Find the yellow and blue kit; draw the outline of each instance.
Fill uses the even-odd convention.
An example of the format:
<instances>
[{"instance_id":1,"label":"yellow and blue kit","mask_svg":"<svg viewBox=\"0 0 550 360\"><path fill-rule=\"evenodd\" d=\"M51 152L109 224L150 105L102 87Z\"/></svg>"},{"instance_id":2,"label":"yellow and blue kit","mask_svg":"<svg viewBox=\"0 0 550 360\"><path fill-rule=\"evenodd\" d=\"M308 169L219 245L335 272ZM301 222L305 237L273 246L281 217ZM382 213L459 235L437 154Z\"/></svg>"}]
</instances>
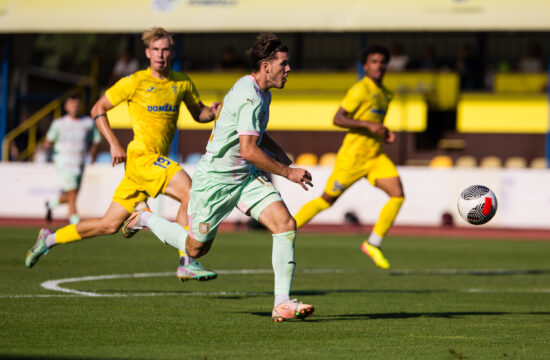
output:
<instances>
[{"instance_id":1,"label":"yellow and blue kit","mask_svg":"<svg viewBox=\"0 0 550 360\"><path fill-rule=\"evenodd\" d=\"M170 147L176 128L182 102L189 108L195 106L201 101L197 89L189 77L182 73L171 71L168 77L164 79L159 79L153 76L150 69L146 69L121 79L117 83L107 90L105 94L110 103L115 106L123 102L127 102L130 121L134 134L134 139L128 144L125 174L123 179L117 188L113 197L113 201L119 203L127 210L131 212L136 202L145 200L149 197L155 197L164 191L169 181L181 168L178 163L167 158Z\"/></svg>"}]
</instances>

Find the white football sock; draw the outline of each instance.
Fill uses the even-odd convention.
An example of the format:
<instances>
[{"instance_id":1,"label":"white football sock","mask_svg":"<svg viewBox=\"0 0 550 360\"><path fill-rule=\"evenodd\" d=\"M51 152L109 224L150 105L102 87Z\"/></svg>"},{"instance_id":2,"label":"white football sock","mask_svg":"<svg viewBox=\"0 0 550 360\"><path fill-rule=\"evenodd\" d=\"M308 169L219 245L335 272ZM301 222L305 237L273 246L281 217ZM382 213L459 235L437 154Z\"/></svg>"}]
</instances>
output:
<instances>
[{"instance_id":1,"label":"white football sock","mask_svg":"<svg viewBox=\"0 0 550 360\"><path fill-rule=\"evenodd\" d=\"M379 236L373 231L372 231L368 239L368 243L378 248L380 248L382 243L383 238Z\"/></svg>"},{"instance_id":2,"label":"white football sock","mask_svg":"<svg viewBox=\"0 0 550 360\"><path fill-rule=\"evenodd\" d=\"M185 253L186 252L185 247L188 231L184 227L177 223L169 221L155 214L148 212L143 212L140 216L140 224L142 220L141 218L147 213L151 215L143 217L145 221L144 225L150 228L153 233L163 242L181 250Z\"/></svg>"},{"instance_id":3,"label":"white football sock","mask_svg":"<svg viewBox=\"0 0 550 360\"><path fill-rule=\"evenodd\" d=\"M296 235L296 230L278 234L273 234L272 263L274 272L275 282L274 292L275 296L275 306L289 299L289 294L291 287L296 264L294 260L294 242Z\"/></svg>"}]
</instances>

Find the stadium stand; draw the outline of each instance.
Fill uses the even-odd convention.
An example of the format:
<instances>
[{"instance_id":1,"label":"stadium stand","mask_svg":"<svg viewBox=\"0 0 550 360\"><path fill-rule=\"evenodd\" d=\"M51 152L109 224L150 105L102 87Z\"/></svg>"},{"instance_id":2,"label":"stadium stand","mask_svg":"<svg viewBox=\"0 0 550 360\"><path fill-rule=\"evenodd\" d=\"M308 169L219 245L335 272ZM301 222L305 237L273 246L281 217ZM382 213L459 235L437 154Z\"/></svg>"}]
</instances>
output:
<instances>
[{"instance_id":1,"label":"stadium stand","mask_svg":"<svg viewBox=\"0 0 550 360\"><path fill-rule=\"evenodd\" d=\"M539 157L535 158L531 161L529 166L533 169L545 169L548 167L548 163L546 158L542 157Z\"/></svg>"},{"instance_id":2,"label":"stadium stand","mask_svg":"<svg viewBox=\"0 0 550 360\"><path fill-rule=\"evenodd\" d=\"M198 163L200 160L202 156L202 154L197 152L195 152L187 155L185 159L185 163L188 164L194 165Z\"/></svg>"},{"instance_id":3,"label":"stadium stand","mask_svg":"<svg viewBox=\"0 0 550 360\"><path fill-rule=\"evenodd\" d=\"M112 162L112 160L110 152L106 151L105 151L98 153L95 160L96 163L107 164L111 164Z\"/></svg>"},{"instance_id":4,"label":"stadium stand","mask_svg":"<svg viewBox=\"0 0 550 360\"><path fill-rule=\"evenodd\" d=\"M525 158L518 156L514 156L505 160L504 167L507 168L519 169L528 167L527 166L527 162Z\"/></svg>"},{"instance_id":5,"label":"stadium stand","mask_svg":"<svg viewBox=\"0 0 550 360\"><path fill-rule=\"evenodd\" d=\"M475 168L477 165L477 159L473 156L466 155L464 156L459 156L455 161L455 167L460 168Z\"/></svg>"},{"instance_id":6,"label":"stadium stand","mask_svg":"<svg viewBox=\"0 0 550 360\"><path fill-rule=\"evenodd\" d=\"M451 157L444 155L439 155L437 156L436 156L430 161L429 166L435 168L449 168L453 166L453 162L451 158Z\"/></svg>"},{"instance_id":7,"label":"stadium stand","mask_svg":"<svg viewBox=\"0 0 550 360\"><path fill-rule=\"evenodd\" d=\"M487 156L483 158L482 158L480 162L480 167L485 168L498 168L502 167L502 161L499 157L495 156Z\"/></svg>"},{"instance_id":8,"label":"stadium stand","mask_svg":"<svg viewBox=\"0 0 550 360\"><path fill-rule=\"evenodd\" d=\"M319 165L322 166L332 167L335 164L336 160L336 153L332 152L330 152L322 155L319 160Z\"/></svg>"},{"instance_id":9,"label":"stadium stand","mask_svg":"<svg viewBox=\"0 0 550 360\"><path fill-rule=\"evenodd\" d=\"M310 166L317 165L318 163L318 156L312 153L302 153L297 157L296 161L296 165L306 166Z\"/></svg>"}]
</instances>

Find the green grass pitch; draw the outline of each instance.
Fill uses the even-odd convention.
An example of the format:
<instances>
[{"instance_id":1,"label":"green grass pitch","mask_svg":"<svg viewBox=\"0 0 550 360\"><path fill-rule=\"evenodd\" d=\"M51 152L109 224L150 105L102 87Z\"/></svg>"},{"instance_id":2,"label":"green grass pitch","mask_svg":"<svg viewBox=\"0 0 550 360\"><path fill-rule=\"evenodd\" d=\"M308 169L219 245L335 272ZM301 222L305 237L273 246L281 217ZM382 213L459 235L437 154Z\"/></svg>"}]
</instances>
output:
<instances>
[{"instance_id":1,"label":"green grass pitch","mask_svg":"<svg viewBox=\"0 0 550 360\"><path fill-rule=\"evenodd\" d=\"M358 235L299 234L296 243L296 270L292 296L315 306L316 312L307 321L271 322L273 278L271 270L271 236L264 232L220 233L210 253L201 260L206 267L221 271L214 281L181 283L175 276L177 252L158 241L150 232L142 232L129 240L116 235L55 247L30 270L23 266L24 255L34 241L38 229L3 227L0 231L0 359L425 359L550 359L550 242L489 239L389 236L384 243L384 252L393 267L386 271L376 268L359 249L363 237ZM40 285L47 281L69 292L49 290Z\"/></svg>"}]
</instances>

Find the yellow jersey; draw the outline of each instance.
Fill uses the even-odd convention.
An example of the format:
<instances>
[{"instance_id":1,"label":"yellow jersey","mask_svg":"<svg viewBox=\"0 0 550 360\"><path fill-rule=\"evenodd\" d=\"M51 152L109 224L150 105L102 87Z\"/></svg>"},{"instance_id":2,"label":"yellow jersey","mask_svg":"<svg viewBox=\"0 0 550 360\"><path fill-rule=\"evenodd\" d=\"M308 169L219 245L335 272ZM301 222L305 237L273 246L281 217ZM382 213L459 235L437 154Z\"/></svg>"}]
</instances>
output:
<instances>
[{"instance_id":1,"label":"yellow jersey","mask_svg":"<svg viewBox=\"0 0 550 360\"><path fill-rule=\"evenodd\" d=\"M116 106L124 101L128 103L129 116L134 134L134 138L128 146L128 151L133 150L167 155L175 132L181 103L183 102L188 108L194 106L200 102L198 91L189 77L182 73L171 71L167 79L158 79L152 75L150 68L136 72L121 79L106 91L105 95L112 105Z\"/></svg>"},{"instance_id":2,"label":"yellow jersey","mask_svg":"<svg viewBox=\"0 0 550 360\"><path fill-rule=\"evenodd\" d=\"M343 109L347 111L350 117L356 120L383 123L392 94L389 90L384 87L380 87L368 77L364 77L363 79L353 85L348 91L340 105ZM355 128L348 130L338 154L338 161L351 162L355 163L367 160L381 154L381 138L374 136L369 130L362 128Z\"/></svg>"}]
</instances>

